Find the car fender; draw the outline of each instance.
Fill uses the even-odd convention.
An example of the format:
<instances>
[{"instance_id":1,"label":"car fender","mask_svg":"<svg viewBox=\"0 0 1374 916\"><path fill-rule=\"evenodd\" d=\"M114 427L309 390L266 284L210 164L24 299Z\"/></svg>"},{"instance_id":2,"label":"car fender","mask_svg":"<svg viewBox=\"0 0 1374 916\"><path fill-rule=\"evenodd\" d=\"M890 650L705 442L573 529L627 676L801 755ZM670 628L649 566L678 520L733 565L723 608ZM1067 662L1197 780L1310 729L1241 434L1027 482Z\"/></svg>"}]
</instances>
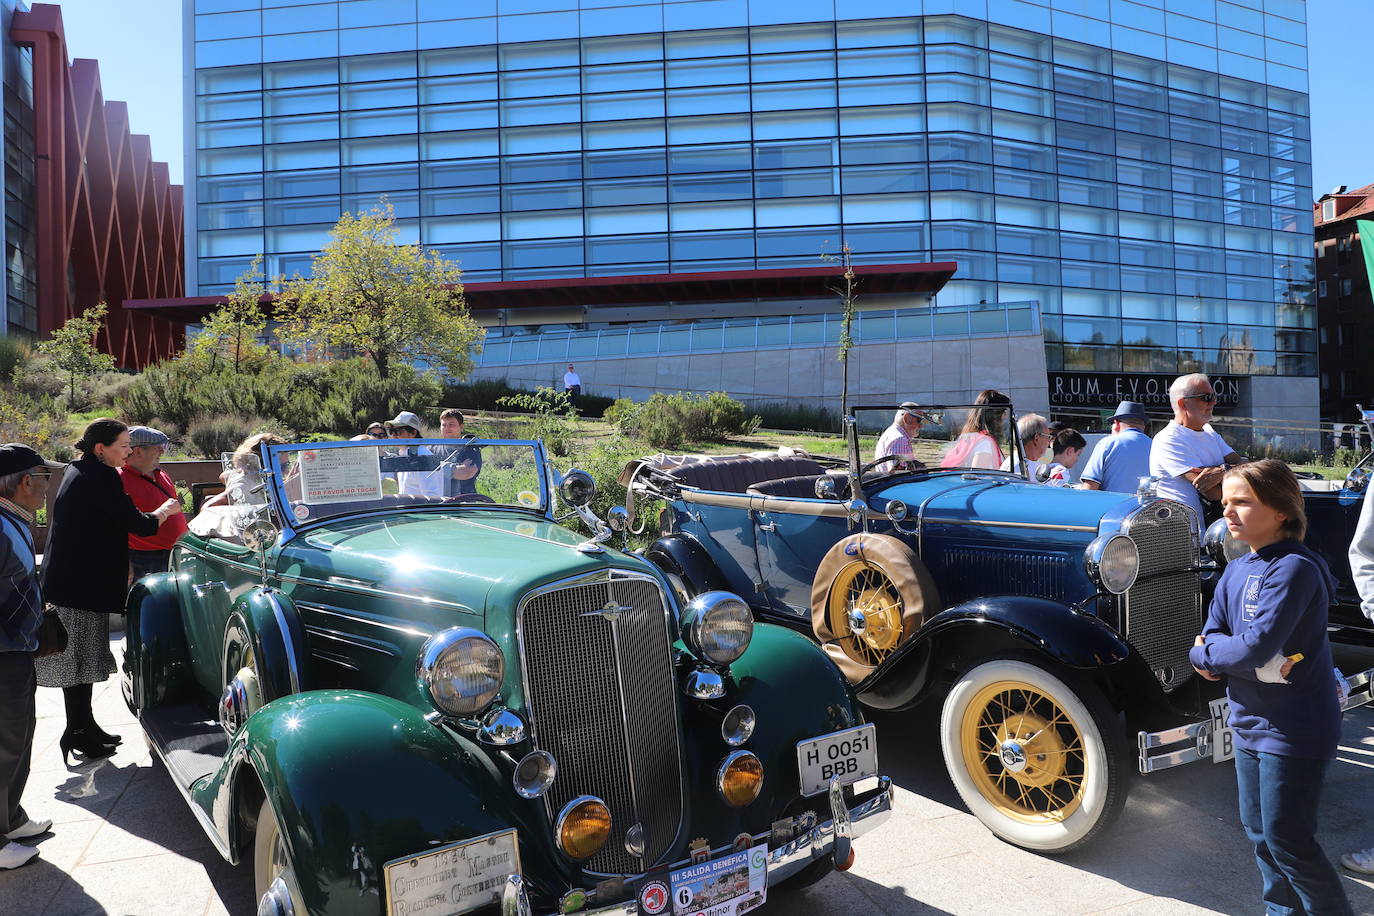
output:
<instances>
[{"instance_id":1,"label":"car fender","mask_svg":"<svg viewBox=\"0 0 1374 916\"><path fill-rule=\"evenodd\" d=\"M131 589L126 602L126 622L127 645L123 667L123 688L126 701L134 712L182 701L194 686L189 653L174 573L159 573L138 579Z\"/></svg>"},{"instance_id":2,"label":"car fender","mask_svg":"<svg viewBox=\"0 0 1374 916\"><path fill-rule=\"evenodd\" d=\"M193 800L209 814L225 845L237 855L251 840L242 815L254 812L263 791L272 804L308 913L377 914L377 896L362 893L352 868L356 843L373 865L373 887L381 887L385 862L443 845L512 828L517 829L522 870L533 892L554 900L561 889L543 883L571 872L553 850L542 800L519 799L505 776L483 751L460 736L429 722L419 708L382 695L350 690L319 690L279 699L251 716L234 740L218 773L192 787Z\"/></svg>"},{"instance_id":3,"label":"car fender","mask_svg":"<svg viewBox=\"0 0 1374 916\"><path fill-rule=\"evenodd\" d=\"M234 677L244 656L244 648L251 646L264 699L268 701L299 692L308 681L309 654L304 629L294 603L288 595L274 589L259 587L246 592L234 601L225 632L222 657L225 683Z\"/></svg>"},{"instance_id":4,"label":"car fender","mask_svg":"<svg viewBox=\"0 0 1374 916\"><path fill-rule=\"evenodd\" d=\"M1071 669L1099 671L1118 665L1133 655L1130 646L1110 627L1097 618L1077 611L1061 602L1026 596L992 596L969 601L932 616L915 636L855 689L863 703L881 709L904 709L921 700L937 679L933 675L943 672L956 675L982 659L1027 650Z\"/></svg>"},{"instance_id":5,"label":"car fender","mask_svg":"<svg viewBox=\"0 0 1374 916\"><path fill-rule=\"evenodd\" d=\"M644 553L645 558L658 567L668 580L681 605L693 597L704 592L716 590L730 590L726 579L703 546L693 539L683 534L675 534L657 538Z\"/></svg>"},{"instance_id":6,"label":"car fender","mask_svg":"<svg viewBox=\"0 0 1374 916\"><path fill-rule=\"evenodd\" d=\"M729 843L740 831L763 832L800 796L796 743L863 723L862 713L844 676L814 641L781 625L756 624L749 649L730 667L726 696L706 702L687 700L684 732L689 736L689 781L692 786L693 828L716 844ZM764 782L759 798L743 809L730 808L721 800L715 783L717 770L727 754L736 749L726 744L720 732L724 714L738 704L746 704L756 713L755 733L738 749L753 752L764 766Z\"/></svg>"}]
</instances>

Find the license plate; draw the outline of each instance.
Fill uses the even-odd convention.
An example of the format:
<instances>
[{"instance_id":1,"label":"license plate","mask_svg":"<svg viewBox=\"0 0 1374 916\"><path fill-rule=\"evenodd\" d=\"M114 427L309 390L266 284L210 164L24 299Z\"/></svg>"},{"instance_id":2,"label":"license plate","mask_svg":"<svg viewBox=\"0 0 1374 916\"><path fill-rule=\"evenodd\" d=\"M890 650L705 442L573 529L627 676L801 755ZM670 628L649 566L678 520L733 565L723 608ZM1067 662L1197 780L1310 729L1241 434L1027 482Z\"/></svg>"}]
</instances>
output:
<instances>
[{"instance_id":1,"label":"license plate","mask_svg":"<svg viewBox=\"0 0 1374 916\"><path fill-rule=\"evenodd\" d=\"M758 907L765 901L767 890L766 867L768 847L763 843L744 851L729 854L716 860L689 866L669 873L674 916L736 916Z\"/></svg>"},{"instance_id":2,"label":"license plate","mask_svg":"<svg viewBox=\"0 0 1374 916\"><path fill-rule=\"evenodd\" d=\"M394 860L384 865L387 916L445 916L465 913L498 903L506 877L521 873L516 830L510 829ZM362 847L355 847L355 855L367 855Z\"/></svg>"},{"instance_id":3,"label":"license plate","mask_svg":"<svg viewBox=\"0 0 1374 916\"><path fill-rule=\"evenodd\" d=\"M1219 763L1234 759L1234 732L1228 725L1230 709L1229 698L1222 697L1210 701L1211 728L1209 737L1211 758L1214 763ZM1198 749L1205 752L1205 748Z\"/></svg>"},{"instance_id":4,"label":"license plate","mask_svg":"<svg viewBox=\"0 0 1374 916\"><path fill-rule=\"evenodd\" d=\"M802 796L812 796L825 791L833 777L839 777L841 784L849 784L878 774L876 751L875 725L867 724L796 743Z\"/></svg>"}]
</instances>

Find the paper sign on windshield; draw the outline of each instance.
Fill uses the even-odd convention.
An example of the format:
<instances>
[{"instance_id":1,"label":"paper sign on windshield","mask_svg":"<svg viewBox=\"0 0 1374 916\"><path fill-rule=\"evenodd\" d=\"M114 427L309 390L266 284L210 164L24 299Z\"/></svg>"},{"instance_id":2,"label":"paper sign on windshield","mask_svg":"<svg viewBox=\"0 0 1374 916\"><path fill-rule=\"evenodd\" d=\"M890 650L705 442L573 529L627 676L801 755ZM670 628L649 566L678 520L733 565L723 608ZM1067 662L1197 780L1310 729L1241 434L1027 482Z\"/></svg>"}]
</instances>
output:
<instances>
[{"instance_id":1,"label":"paper sign on windshield","mask_svg":"<svg viewBox=\"0 0 1374 916\"><path fill-rule=\"evenodd\" d=\"M323 504L381 499L381 478L376 450L371 448L332 448L300 451L299 463L303 502L307 504Z\"/></svg>"}]
</instances>

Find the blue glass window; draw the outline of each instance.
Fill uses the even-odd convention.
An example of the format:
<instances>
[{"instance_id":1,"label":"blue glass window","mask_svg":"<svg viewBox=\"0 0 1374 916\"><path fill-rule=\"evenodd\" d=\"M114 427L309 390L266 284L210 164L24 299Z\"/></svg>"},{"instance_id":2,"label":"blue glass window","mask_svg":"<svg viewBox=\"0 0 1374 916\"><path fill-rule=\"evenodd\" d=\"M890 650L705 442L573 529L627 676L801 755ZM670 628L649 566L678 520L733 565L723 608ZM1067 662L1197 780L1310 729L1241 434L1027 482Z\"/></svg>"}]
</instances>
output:
<instances>
[{"instance_id":1,"label":"blue glass window","mask_svg":"<svg viewBox=\"0 0 1374 916\"><path fill-rule=\"evenodd\" d=\"M658 89L664 87L664 68L662 63L658 61L591 67L585 67L582 71L582 90L587 93Z\"/></svg>"},{"instance_id":2,"label":"blue glass window","mask_svg":"<svg viewBox=\"0 0 1374 916\"><path fill-rule=\"evenodd\" d=\"M661 204L667 200L667 186L664 177L650 178L596 179L586 181L585 190L587 206L612 206Z\"/></svg>"},{"instance_id":3,"label":"blue glass window","mask_svg":"<svg viewBox=\"0 0 1374 916\"><path fill-rule=\"evenodd\" d=\"M880 166L851 166L844 168L842 177L843 189L846 195L881 193L904 193L926 190L926 172L924 168L909 165L900 167Z\"/></svg>"},{"instance_id":4,"label":"blue glass window","mask_svg":"<svg viewBox=\"0 0 1374 916\"><path fill-rule=\"evenodd\" d=\"M668 167L672 173L684 173L718 171L730 171L750 168L751 158L750 147L746 144L729 145L694 148L672 149L668 151Z\"/></svg>"},{"instance_id":5,"label":"blue glass window","mask_svg":"<svg viewBox=\"0 0 1374 916\"><path fill-rule=\"evenodd\" d=\"M498 81L495 74L475 74L424 78L419 83L419 96L422 104L431 104L489 100L498 98Z\"/></svg>"},{"instance_id":6,"label":"blue glass window","mask_svg":"<svg viewBox=\"0 0 1374 916\"><path fill-rule=\"evenodd\" d=\"M660 149L649 150L614 151L606 152L587 152L585 156L585 169L588 178L601 177L621 177L655 175L662 175L667 171L664 151Z\"/></svg>"},{"instance_id":7,"label":"blue glass window","mask_svg":"<svg viewBox=\"0 0 1374 916\"><path fill-rule=\"evenodd\" d=\"M503 189L502 196L503 207L507 210L549 210L582 206L582 188L580 182L561 182L544 184L537 183L508 185Z\"/></svg>"},{"instance_id":8,"label":"blue glass window","mask_svg":"<svg viewBox=\"0 0 1374 916\"><path fill-rule=\"evenodd\" d=\"M748 200L753 196L750 175L746 173L703 175L675 176L668 183L670 199L675 202L727 200Z\"/></svg>"},{"instance_id":9,"label":"blue glass window","mask_svg":"<svg viewBox=\"0 0 1374 916\"><path fill-rule=\"evenodd\" d=\"M500 189L493 186L485 187L451 188L427 191L423 198L423 215L427 217L499 212L501 208L501 200Z\"/></svg>"},{"instance_id":10,"label":"blue glass window","mask_svg":"<svg viewBox=\"0 0 1374 916\"><path fill-rule=\"evenodd\" d=\"M266 64L263 68L266 89L275 89L335 84L339 82L338 64L337 57L315 60L297 60Z\"/></svg>"},{"instance_id":11,"label":"blue glass window","mask_svg":"<svg viewBox=\"0 0 1374 916\"><path fill-rule=\"evenodd\" d=\"M497 69L497 59L495 46L450 48L421 51L419 55L419 69L422 76L440 76L492 72Z\"/></svg>"},{"instance_id":12,"label":"blue glass window","mask_svg":"<svg viewBox=\"0 0 1374 916\"><path fill-rule=\"evenodd\" d=\"M749 84L749 60L746 56L697 60L669 61L666 66L666 83L669 88Z\"/></svg>"},{"instance_id":13,"label":"blue glass window","mask_svg":"<svg viewBox=\"0 0 1374 916\"><path fill-rule=\"evenodd\" d=\"M911 162L919 162L926 158L924 136L911 135L874 138L846 138L840 142L841 161L846 165L877 164ZM990 145L986 138L967 136L948 136L940 138L931 138L929 159L943 158L948 159L961 158L971 161L990 161ZM937 147L947 155L936 156ZM960 155L954 155L956 149Z\"/></svg>"}]
</instances>

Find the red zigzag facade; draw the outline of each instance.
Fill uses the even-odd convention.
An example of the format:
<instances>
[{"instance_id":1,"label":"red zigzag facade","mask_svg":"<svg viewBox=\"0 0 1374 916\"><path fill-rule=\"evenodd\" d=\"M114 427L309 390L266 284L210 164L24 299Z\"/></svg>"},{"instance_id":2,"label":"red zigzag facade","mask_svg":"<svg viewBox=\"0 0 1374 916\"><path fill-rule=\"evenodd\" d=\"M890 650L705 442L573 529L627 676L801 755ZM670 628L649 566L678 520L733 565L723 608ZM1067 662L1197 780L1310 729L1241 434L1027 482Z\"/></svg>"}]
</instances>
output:
<instances>
[{"instance_id":1,"label":"red zigzag facade","mask_svg":"<svg viewBox=\"0 0 1374 916\"><path fill-rule=\"evenodd\" d=\"M139 368L175 353L184 341L184 326L123 308L124 300L181 296L184 292L183 257L183 186L170 184L167 163L152 161L149 137L130 133L126 104L103 100L97 61L84 59L69 61L59 6L38 3L29 12L15 12L9 36L15 43L32 48L36 145L37 287L40 337L46 337L71 316L104 300L111 309L106 331L98 345L124 367Z\"/></svg>"}]
</instances>

